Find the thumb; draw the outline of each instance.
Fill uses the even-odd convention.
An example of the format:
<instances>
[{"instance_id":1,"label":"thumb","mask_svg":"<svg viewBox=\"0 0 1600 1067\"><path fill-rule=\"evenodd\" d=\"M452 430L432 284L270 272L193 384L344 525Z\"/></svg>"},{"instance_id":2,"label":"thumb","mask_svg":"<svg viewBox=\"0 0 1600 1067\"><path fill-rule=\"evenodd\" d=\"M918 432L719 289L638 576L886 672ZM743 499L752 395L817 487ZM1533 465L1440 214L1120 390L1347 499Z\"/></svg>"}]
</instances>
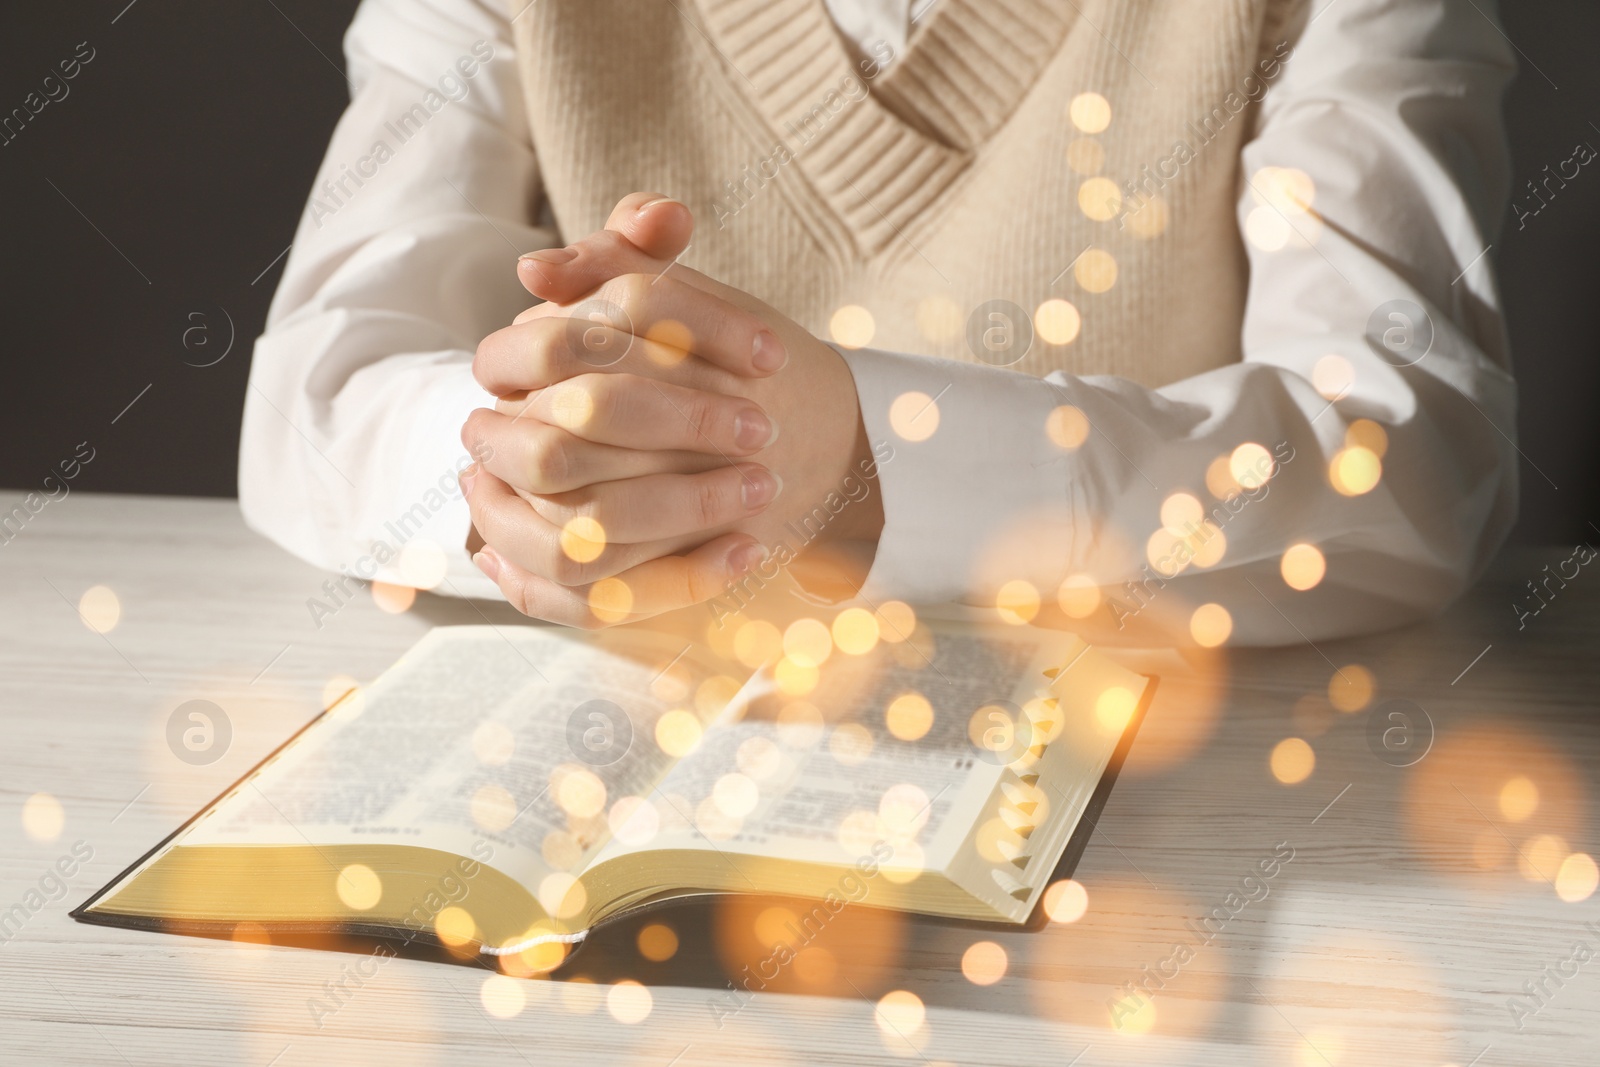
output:
<instances>
[{"instance_id":1,"label":"thumb","mask_svg":"<svg viewBox=\"0 0 1600 1067\"><path fill-rule=\"evenodd\" d=\"M696 223L690 210L681 202L647 191L625 196L613 210L604 228L564 248L542 250L524 255L518 262L518 278L531 294L556 304L571 304L605 282L620 275L632 273L658 274L688 247Z\"/></svg>"}]
</instances>

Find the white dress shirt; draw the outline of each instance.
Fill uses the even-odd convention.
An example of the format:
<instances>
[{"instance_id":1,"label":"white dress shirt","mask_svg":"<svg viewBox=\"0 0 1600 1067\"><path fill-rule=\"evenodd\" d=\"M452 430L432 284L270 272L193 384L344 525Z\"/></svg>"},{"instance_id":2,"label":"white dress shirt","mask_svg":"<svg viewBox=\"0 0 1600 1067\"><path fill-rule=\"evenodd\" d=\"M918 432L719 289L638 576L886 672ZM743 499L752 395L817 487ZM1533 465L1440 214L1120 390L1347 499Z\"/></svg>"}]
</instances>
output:
<instances>
[{"instance_id":1,"label":"white dress shirt","mask_svg":"<svg viewBox=\"0 0 1600 1067\"><path fill-rule=\"evenodd\" d=\"M1315 180L1318 239L1266 252L1250 229L1259 191L1245 184L1237 204L1252 267L1240 363L1153 390L1119 379L1052 374L1042 381L993 368L864 349L847 353L870 438L897 440L887 417L893 398L912 388L934 395L956 380L936 434L880 468L886 522L863 596L994 605L994 589L976 577L976 559L1045 506L1074 516L1055 543L1016 552L1016 572L1051 601L1062 582L1086 575L1115 597L1124 581L1148 578L1146 542L1170 493L1195 487L1197 464L1248 441L1295 450L1267 492L1226 525L1223 559L1184 570L1150 600L1161 609L1085 623L1103 639L1150 637L1140 625L1214 601L1232 615L1232 643L1288 643L1388 626L1437 611L1472 580L1506 533L1515 513L1514 394L1487 255L1510 178L1497 105L1514 66L1497 28L1477 5L1461 0L1324 0L1263 102L1260 122L1241 163L1246 176L1266 166L1299 168ZM364 0L344 40L353 97L332 139L254 356L242 436L239 498L249 524L320 567L461 596L499 597L463 548L471 522L454 475L468 460L458 434L469 411L491 403L469 373L476 343L531 303L510 269L516 254L574 239L529 216L539 182L506 15L498 0ZM882 38L898 53L932 0L825 0L843 35L858 47ZM1363 336L1375 310L1397 298L1427 309L1435 335L1424 361L1402 373ZM1327 473L1358 417L1388 429L1381 484L1353 498L1336 491ZM1051 404L1073 404L1118 447L1062 452L1031 418L1045 389ZM414 143L373 159L384 126L431 86L447 101ZM1286 547L1313 543L1326 557L1326 577L1311 591L1291 590L1279 566Z\"/></svg>"}]
</instances>

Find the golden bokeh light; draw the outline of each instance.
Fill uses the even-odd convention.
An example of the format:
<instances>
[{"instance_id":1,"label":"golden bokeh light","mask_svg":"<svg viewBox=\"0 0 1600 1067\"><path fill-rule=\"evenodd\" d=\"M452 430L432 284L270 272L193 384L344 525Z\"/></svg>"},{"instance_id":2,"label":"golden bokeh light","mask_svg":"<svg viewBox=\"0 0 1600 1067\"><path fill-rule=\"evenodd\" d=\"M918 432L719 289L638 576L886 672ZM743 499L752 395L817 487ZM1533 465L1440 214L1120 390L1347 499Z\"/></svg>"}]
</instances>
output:
<instances>
[{"instance_id":1,"label":"golden bokeh light","mask_svg":"<svg viewBox=\"0 0 1600 1067\"><path fill-rule=\"evenodd\" d=\"M902 846L912 841L919 832L926 826L932 815L932 802L925 790L913 783L902 782L886 790L880 800L877 816L879 826L883 834L895 842L897 853Z\"/></svg>"},{"instance_id":2,"label":"golden bokeh light","mask_svg":"<svg viewBox=\"0 0 1600 1067\"><path fill-rule=\"evenodd\" d=\"M581 913L587 904L587 892L582 882L574 874L558 870L547 875L540 881L536 895L539 903L551 916L561 919L572 918Z\"/></svg>"},{"instance_id":3,"label":"golden bokeh light","mask_svg":"<svg viewBox=\"0 0 1600 1067\"><path fill-rule=\"evenodd\" d=\"M603 781L589 769L565 765L553 774L555 799L564 812L576 818L589 818L599 814L606 808L607 788Z\"/></svg>"},{"instance_id":4,"label":"golden bokeh light","mask_svg":"<svg viewBox=\"0 0 1600 1067\"><path fill-rule=\"evenodd\" d=\"M493 782L480 787L474 794L470 805L473 823L486 832L495 833L505 830L515 819L518 807L511 793L503 787Z\"/></svg>"},{"instance_id":5,"label":"golden bokeh light","mask_svg":"<svg viewBox=\"0 0 1600 1067\"><path fill-rule=\"evenodd\" d=\"M876 332L875 320L870 311L864 307L857 305L846 305L835 311L830 320L829 329L834 342L845 348L858 349L870 344Z\"/></svg>"},{"instance_id":6,"label":"golden bokeh light","mask_svg":"<svg viewBox=\"0 0 1600 1067\"><path fill-rule=\"evenodd\" d=\"M1593 858L1584 853L1572 853L1562 862L1555 879L1556 892L1560 899L1568 903L1577 903L1589 898L1600 885L1600 869Z\"/></svg>"},{"instance_id":7,"label":"golden bokeh light","mask_svg":"<svg viewBox=\"0 0 1600 1067\"><path fill-rule=\"evenodd\" d=\"M646 340L655 343L645 347L647 357L659 366L674 366L683 361L694 348L694 335L685 323L671 318L666 318L657 321L647 328L644 335Z\"/></svg>"},{"instance_id":8,"label":"golden bokeh light","mask_svg":"<svg viewBox=\"0 0 1600 1067\"><path fill-rule=\"evenodd\" d=\"M897 435L910 443L925 441L937 431L940 419L939 407L934 398L925 393L913 390L902 393L891 403L889 415L891 427Z\"/></svg>"},{"instance_id":9,"label":"golden bokeh light","mask_svg":"<svg viewBox=\"0 0 1600 1067\"><path fill-rule=\"evenodd\" d=\"M751 736L742 741L736 751L736 762L740 771L758 783L773 778L784 765L784 756L777 744L763 736Z\"/></svg>"},{"instance_id":10,"label":"golden bokeh light","mask_svg":"<svg viewBox=\"0 0 1600 1067\"><path fill-rule=\"evenodd\" d=\"M1388 446L1388 433L1381 424L1368 419L1355 419L1346 430L1345 442L1348 447L1362 447L1373 453L1381 459L1386 454Z\"/></svg>"},{"instance_id":11,"label":"golden bokeh light","mask_svg":"<svg viewBox=\"0 0 1600 1067\"><path fill-rule=\"evenodd\" d=\"M877 608L875 614L880 625L880 635L885 642L896 644L911 638L915 631L917 623L914 609L909 605L900 601L886 601Z\"/></svg>"},{"instance_id":12,"label":"golden bokeh light","mask_svg":"<svg viewBox=\"0 0 1600 1067\"><path fill-rule=\"evenodd\" d=\"M1070 142L1067 147L1067 160L1069 168L1078 174L1087 176L1098 174L1105 166L1105 151L1098 141L1090 137L1079 137Z\"/></svg>"},{"instance_id":13,"label":"golden bokeh light","mask_svg":"<svg viewBox=\"0 0 1600 1067\"><path fill-rule=\"evenodd\" d=\"M434 589L443 582L448 572L448 558L442 546L432 539L424 537L414 537L402 547L396 565L403 583L418 589Z\"/></svg>"},{"instance_id":14,"label":"golden bokeh light","mask_svg":"<svg viewBox=\"0 0 1600 1067\"><path fill-rule=\"evenodd\" d=\"M1154 531L1147 540L1145 550L1146 560L1159 575L1170 578L1182 572L1192 560L1192 551L1188 548L1186 539L1163 526Z\"/></svg>"},{"instance_id":15,"label":"golden bokeh light","mask_svg":"<svg viewBox=\"0 0 1600 1067\"><path fill-rule=\"evenodd\" d=\"M742 686L739 680L727 675L717 675L703 680L696 690L694 702L696 710L704 717L709 718L720 714L732 700Z\"/></svg>"},{"instance_id":16,"label":"golden bokeh light","mask_svg":"<svg viewBox=\"0 0 1600 1067\"><path fill-rule=\"evenodd\" d=\"M1119 732L1125 728L1137 707L1138 697L1133 691L1121 686L1112 686L1103 691L1096 700L1095 708L1097 720L1107 730Z\"/></svg>"},{"instance_id":17,"label":"golden bokeh light","mask_svg":"<svg viewBox=\"0 0 1600 1067\"><path fill-rule=\"evenodd\" d=\"M121 612L120 601L115 592L105 585L97 585L89 588L81 596L78 605L78 611L85 626L92 631L99 634L108 634L119 624Z\"/></svg>"},{"instance_id":18,"label":"golden bokeh light","mask_svg":"<svg viewBox=\"0 0 1600 1067\"><path fill-rule=\"evenodd\" d=\"M1090 425L1082 410L1072 405L1060 405L1051 411L1046 420L1046 431L1049 438L1058 447L1069 450L1077 448L1083 444L1090 432Z\"/></svg>"},{"instance_id":19,"label":"golden bokeh light","mask_svg":"<svg viewBox=\"0 0 1600 1067\"><path fill-rule=\"evenodd\" d=\"M1313 772L1315 765L1315 754L1310 744L1299 737L1290 737L1279 742L1272 750L1269 763L1272 775L1282 784L1293 785L1305 781Z\"/></svg>"},{"instance_id":20,"label":"golden bokeh light","mask_svg":"<svg viewBox=\"0 0 1600 1067\"><path fill-rule=\"evenodd\" d=\"M915 741L926 735L934 721L934 711L930 702L921 694L914 692L905 692L893 698L888 705L885 714L886 724L891 734L900 740Z\"/></svg>"},{"instance_id":21,"label":"golden bokeh light","mask_svg":"<svg viewBox=\"0 0 1600 1067\"><path fill-rule=\"evenodd\" d=\"M471 914L462 907L452 905L442 909L435 918L434 923L435 934L439 941L448 948L460 948L474 941L477 935L477 926Z\"/></svg>"},{"instance_id":22,"label":"golden bokeh light","mask_svg":"<svg viewBox=\"0 0 1600 1067\"><path fill-rule=\"evenodd\" d=\"M1329 465L1329 480L1336 491L1345 496L1359 496L1371 491L1380 482L1382 471L1382 461L1376 453L1364 446L1354 446L1338 450Z\"/></svg>"},{"instance_id":23,"label":"golden bokeh light","mask_svg":"<svg viewBox=\"0 0 1600 1067\"><path fill-rule=\"evenodd\" d=\"M1315 187L1312 178L1305 172L1296 168L1268 166L1257 170L1251 179L1252 196L1258 204L1270 206L1287 215L1305 214L1310 210L1315 196Z\"/></svg>"},{"instance_id":24,"label":"golden bokeh light","mask_svg":"<svg viewBox=\"0 0 1600 1067\"><path fill-rule=\"evenodd\" d=\"M565 556L575 562L587 563L599 558L607 546L607 536L602 524L594 518L580 515L573 518L563 525L560 535L560 547Z\"/></svg>"},{"instance_id":25,"label":"golden bokeh light","mask_svg":"<svg viewBox=\"0 0 1600 1067\"><path fill-rule=\"evenodd\" d=\"M653 1011L653 997L649 989L635 980L624 980L610 987L606 999L607 1010L615 1020L626 1025L633 1025L644 1021Z\"/></svg>"},{"instance_id":26,"label":"golden bokeh light","mask_svg":"<svg viewBox=\"0 0 1600 1067\"><path fill-rule=\"evenodd\" d=\"M1185 539L1192 552L1192 564L1203 569L1214 566L1223 559L1227 548L1227 539L1219 527L1207 521L1200 524L1198 529Z\"/></svg>"},{"instance_id":27,"label":"golden bokeh light","mask_svg":"<svg viewBox=\"0 0 1600 1067\"><path fill-rule=\"evenodd\" d=\"M863 810L858 810L848 814L842 819L836 836L841 849L853 858L864 856L870 853L875 843L882 838L876 813Z\"/></svg>"},{"instance_id":28,"label":"golden bokeh light","mask_svg":"<svg viewBox=\"0 0 1600 1067\"><path fill-rule=\"evenodd\" d=\"M693 751L701 739L702 727L700 720L692 712L682 709L673 709L663 714L656 722L654 734L657 745L667 755L680 758Z\"/></svg>"},{"instance_id":29,"label":"golden bokeh light","mask_svg":"<svg viewBox=\"0 0 1600 1067\"><path fill-rule=\"evenodd\" d=\"M789 660L802 667L818 667L828 659L834 649L830 627L815 618L802 618L790 624L783 634L781 647Z\"/></svg>"},{"instance_id":30,"label":"golden bokeh light","mask_svg":"<svg viewBox=\"0 0 1600 1067\"><path fill-rule=\"evenodd\" d=\"M962 956L961 967L963 975L975 985L988 986L999 982L1007 972L1008 958L1005 948L992 941L978 941L969 946Z\"/></svg>"},{"instance_id":31,"label":"golden bokeh light","mask_svg":"<svg viewBox=\"0 0 1600 1067\"><path fill-rule=\"evenodd\" d=\"M787 656L778 661L773 670L774 679L780 692L787 696L796 697L807 695L816 688L820 680L820 672L819 667L798 663Z\"/></svg>"},{"instance_id":32,"label":"golden bokeh light","mask_svg":"<svg viewBox=\"0 0 1600 1067\"><path fill-rule=\"evenodd\" d=\"M1208 491L1218 500L1228 500L1241 493L1243 488L1232 474L1231 455L1222 455L1213 460L1206 469L1205 480Z\"/></svg>"},{"instance_id":33,"label":"golden bokeh light","mask_svg":"<svg viewBox=\"0 0 1600 1067\"><path fill-rule=\"evenodd\" d=\"M679 948L679 937L671 926L661 923L653 923L642 928L637 935L637 943L640 954L645 958L653 962L663 962L672 958Z\"/></svg>"},{"instance_id":34,"label":"golden bokeh light","mask_svg":"<svg viewBox=\"0 0 1600 1067\"><path fill-rule=\"evenodd\" d=\"M269 931L260 923L246 921L236 924L230 936L230 940L236 945L247 951L251 952L272 945Z\"/></svg>"},{"instance_id":35,"label":"golden bokeh light","mask_svg":"<svg viewBox=\"0 0 1600 1067\"><path fill-rule=\"evenodd\" d=\"M595 408L593 399L587 390L580 385L564 381L548 388L541 395L547 398L551 408L552 418L556 425L567 430L577 430L583 428L593 416Z\"/></svg>"},{"instance_id":36,"label":"golden bokeh light","mask_svg":"<svg viewBox=\"0 0 1600 1067\"><path fill-rule=\"evenodd\" d=\"M1003 584L996 595L996 612L1002 621L1011 625L1026 625L1038 614L1041 604L1039 591L1030 583L1021 579L1014 579Z\"/></svg>"},{"instance_id":37,"label":"golden bokeh light","mask_svg":"<svg viewBox=\"0 0 1600 1067\"><path fill-rule=\"evenodd\" d=\"M735 819L743 819L756 809L760 799L759 788L751 778L741 772L733 772L721 776L714 784L711 795L714 802L723 813Z\"/></svg>"},{"instance_id":38,"label":"golden bokeh light","mask_svg":"<svg viewBox=\"0 0 1600 1067\"><path fill-rule=\"evenodd\" d=\"M1229 456L1229 472L1235 482L1245 490L1253 490L1268 481L1277 470L1271 454L1264 446L1254 442L1247 442L1236 447Z\"/></svg>"},{"instance_id":39,"label":"golden bokeh light","mask_svg":"<svg viewBox=\"0 0 1600 1067\"><path fill-rule=\"evenodd\" d=\"M1524 822L1538 809L1540 796L1537 786L1526 776L1518 775L1506 781L1499 791L1498 802L1501 813L1509 822Z\"/></svg>"},{"instance_id":40,"label":"golden bokeh light","mask_svg":"<svg viewBox=\"0 0 1600 1067\"><path fill-rule=\"evenodd\" d=\"M1349 664L1335 671L1328 684L1329 701L1341 712L1350 713L1362 710L1371 702L1376 686L1376 679L1370 670L1358 664Z\"/></svg>"},{"instance_id":41,"label":"golden bokeh light","mask_svg":"<svg viewBox=\"0 0 1600 1067\"><path fill-rule=\"evenodd\" d=\"M1154 1028L1157 1018L1157 1010L1154 1003L1150 998L1134 994L1119 999L1112 1011L1113 1027L1120 1035L1135 1036L1146 1034Z\"/></svg>"},{"instance_id":42,"label":"golden bokeh light","mask_svg":"<svg viewBox=\"0 0 1600 1067\"><path fill-rule=\"evenodd\" d=\"M1070 344L1078 337L1081 327L1081 316L1075 305L1065 299L1053 298L1040 303L1034 314L1034 325L1038 336L1048 344L1062 346Z\"/></svg>"},{"instance_id":43,"label":"golden bokeh light","mask_svg":"<svg viewBox=\"0 0 1600 1067\"><path fill-rule=\"evenodd\" d=\"M1088 292L1098 294L1109 291L1115 284L1118 274L1118 265L1114 257L1104 249L1090 248L1081 255L1074 266L1074 276L1080 286Z\"/></svg>"},{"instance_id":44,"label":"golden bokeh light","mask_svg":"<svg viewBox=\"0 0 1600 1067\"><path fill-rule=\"evenodd\" d=\"M1262 252L1277 252L1287 246L1293 234L1291 225L1278 210L1270 206L1262 205L1253 208L1246 217L1244 232L1248 243Z\"/></svg>"},{"instance_id":45,"label":"golden bokeh light","mask_svg":"<svg viewBox=\"0 0 1600 1067\"><path fill-rule=\"evenodd\" d=\"M30 839L41 842L51 842L59 837L64 827L64 809L58 799L51 794L40 792L31 795L24 801L21 818L24 832Z\"/></svg>"},{"instance_id":46,"label":"golden bokeh light","mask_svg":"<svg viewBox=\"0 0 1600 1067\"><path fill-rule=\"evenodd\" d=\"M876 1022L886 1036L906 1037L918 1031L924 1023L926 1011L922 1000L913 993L902 989L886 993L877 1003L874 1014Z\"/></svg>"},{"instance_id":47,"label":"golden bokeh light","mask_svg":"<svg viewBox=\"0 0 1600 1067\"><path fill-rule=\"evenodd\" d=\"M1051 884L1046 890L1042 898L1044 911L1052 923L1067 924L1077 922L1088 910L1089 898L1085 886L1072 879L1062 879Z\"/></svg>"},{"instance_id":48,"label":"golden bokeh light","mask_svg":"<svg viewBox=\"0 0 1600 1067\"><path fill-rule=\"evenodd\" d=\"M880 630L877 618L871 611L855 607L845 609L835 617L831 626L832 641L844 654L859 656L867 653L877 646L880 638Z\"/></svg>"},{"instance_id":49,"label":"golden bokeh light","mask_svg":"<svg viewBox=\"0 0 1600 1067\"><path fill-rule=\"evenodd\" d=\"M763 666L783 651L783 635L773 623L765 620L754 620L739 626L734 638L733 647L736 658L745 666L753 669Z\"/></svg>"},{"instance_id":50,"label":"golden bokeh light","mask_svg":"<svg viewBox=\"0 0 1600 1067\"><path fill-rule=\"evenodd\" d=\"M630 847L642 847L654 839L661 826L661 815L656 805L647 798L635 795L629 795L621 798L613 804L607 816L607 825L615 839Z\"/></svg>"},{"instance_id":51,"label":"golden bokeh light","mask_svg":"<svg viewBox=\"0 0 1600 1067\"><path fill-rule=\"evenodd\" d=\"M1232 617L1225 607L1216 603L1205 603L1196 608L1190 619L1190 633L1197 644L1206 648L1215 648L1226 642L1231 635L1233 627Z\"/></svg>"},{"instance_id":52,"label":"golden bokeh light","mask_svg":"<svg viewBox=\"0 0 1600 1067\"><path fill-rule=\"evenodd\" d=\"M1569 853L1567 842L1562 837L1552 834L1540 834L1526 840L1518 850L1518 870L1527 881L1553 883L1565 859Z\"/></svg>"},{"instance_id":53,"label":"golden bokeh light","mask_svg":"<svg viewBox=\"0 0 1600 1067\"><path fill-rule=\"evenodd\" d=\"M1345 395L1353 386L1355 371L1349 360L1338 354L1329 354L1321 357L1313 367L1312 384L1321 396L1328 400L1336 400Z\"/></svg>"},{"instance_id":54,"label":"golden bokeh light","mask_svg":"<svg viewBox=\"0 0 1600 1067\"><path fill-rule=\"evenodd\" d=\"M1116 217L1122 209L1122 193L1114 181L1103 177L1091 177L1079 185L1077 198L1080 209L1089 219L1097 221L1107 221Z\"/></svg>"},{"instance_id":55,"label":"golden bokeh light","mask_svg":"<svg viewBox=\"0 0 1600 1067\"><path fill-rule=\"evenodd\" d=\"M1205 520L1205 509L1196 497L1186 492L1175 492L1167 497L1161 505L1159 515L1162 525L1168 529L1178 533L1185 532L1192 525L1196 526Z\"/></svg>"},{"instance_id":56,"label":"golden bokeh light","mask_svg":"<svg viewBox=\"0 0 1600 1067\"><path fill-rule=\"evenodd\" d=\"M491 974L485 978L480 988L480 999L485 1012L496 1019L513 1019L525 1009L527 1001L524 981L502 974Z\"/></svg>"},{"instance_id":57,"label":"golden bokeh light","mask_svg":"<svg viewBox=\"0 0 1600 1067\"><path fill-rule=\"evenodd\" d=\"M1057 601L1062 611L1071 618L1080 619L1086 618L1094 613L1100 605L1102 596L1099 585L1088 575L1080 573L1067 576L1058 589Z\"/></svg>"},{"instance_id":58,"label":"golden bokeh light","mask_svg":"<svg viewBox=\"0 0 1600 1067\"><path fill-rule=\"evenodd\" d=\"M375 580L371 583L370 590L373 601L378 608L388 614L401 614L410 609L415 601L417 592L416 588L408 585L399 585Z\"/></svg>"},{"instance_id":59,"label":"golden bokeh light","mask_svg":"<svg viewBox=\"0 0 1600 1067\"><path fill-rule=\"evenodd\" d=\"M1314 545L1307 543L1298 543L1289 547L1282 556L1280 563L1280 572L1286 584L1297 591L1307 591L1319 585L1326 573L1326 561L1322 552Z\"/></svg>"},{"instance_id":60,"label":"golden bokeh light","mask_svg":"<svg viewBox=\"0 0 1600 1067\"><path fill-rule=\"evenodd\" d=\"M1111 108L1107 99L1099 93L1090 91L1075 95L1069 105L1069 116L1074 126L1086 134L1098 134L1107 129L1111 121Z\"/></svg>"},{"instance_id":61,"label":"golden bokeh light","mask_svg":"<svg viewBox=\"0 0 1600 1067\"><path fill-rule=\"evenodd\" d=\"M594 583L589 590L588 603L591 612L602 622L615 623L624 621L632 614L634 599L632 590L622 578L610 577Z\"/></svg>"},{"instance_id":62,"label":"golden bokeh light","mask_svg":"<svg viewBox=\"0 0 1600 1067\"><path fill-rule=\"evenodd\" d=\"M917 328L924 338L936 344L945 344L956 340L961 336L963 328L963 317L959 305L947 296L937 295L919 299L916 312Z\"/></svg>"},{"instance_id":63,"label":"golden bokeh light","mask_svg":"<svg viewBox=\"0 0 1600 1067\"><path fill-rule=\"evenodd\" d=\"M1170 211L1165 199L1158 195L1141 194L1135 198L1126 219L1126 227L1137 238L1147 240L1160 236L1166 230L1170 220Z\"/></svg>"}]
</instances>

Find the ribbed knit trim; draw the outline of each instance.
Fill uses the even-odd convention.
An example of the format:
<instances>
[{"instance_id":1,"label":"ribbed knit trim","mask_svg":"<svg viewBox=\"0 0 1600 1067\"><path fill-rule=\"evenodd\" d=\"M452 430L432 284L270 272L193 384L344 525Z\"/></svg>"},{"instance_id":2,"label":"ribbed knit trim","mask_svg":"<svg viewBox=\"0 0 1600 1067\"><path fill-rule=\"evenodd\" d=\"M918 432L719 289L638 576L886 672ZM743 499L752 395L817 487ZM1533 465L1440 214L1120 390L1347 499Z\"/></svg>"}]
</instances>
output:
<instances>
[{"instance_id":1,"label":"ribbed knit trim","mask_svg":"<svg viewBox=\"0 0 1600 1067\"><path fill-rule=\"evenodd\" d=\"M1059 0L942 0L907 49L862 99L845 101L835 112L827 107L828 96L862 77L838 37L822 0L698 0L713 45L733 69L730 76L796 157L800 169L869 255L881 251L949 188L985 140L1006 121L1063 42L1077 10Z\"/></svg>"}]
</instances>

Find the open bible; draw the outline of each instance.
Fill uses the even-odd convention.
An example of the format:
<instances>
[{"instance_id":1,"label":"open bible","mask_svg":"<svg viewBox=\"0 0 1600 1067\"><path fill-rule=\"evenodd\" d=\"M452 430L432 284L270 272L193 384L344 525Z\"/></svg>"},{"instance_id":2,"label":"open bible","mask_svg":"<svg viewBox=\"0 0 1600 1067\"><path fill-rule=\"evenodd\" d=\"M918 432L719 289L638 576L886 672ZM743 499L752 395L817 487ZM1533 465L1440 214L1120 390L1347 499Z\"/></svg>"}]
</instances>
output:
<instances>
[{"instance_id":1,"label":"open bible","mask_svg":"<svg viewBox=\"0 0 1600 1067\"><path fill-rule=\"evenodd\" d=\"M286 932L344 932L437 941L457 952L521 957L528 969L549 970L595 926L637 909L700 893L763 893L1002 923L1025 923L1122 739L1141 715L1155 681L1119 666L1071 635L1026 627L917 623L903 640L831 640L825 624L804 632L748 622L727 655L682 637L629 628L593 634L536 626L435 628L371 685L352 690L195 817L73 913L81 921L226 936L243 922Z\"/></svg>"}]
</instances>

